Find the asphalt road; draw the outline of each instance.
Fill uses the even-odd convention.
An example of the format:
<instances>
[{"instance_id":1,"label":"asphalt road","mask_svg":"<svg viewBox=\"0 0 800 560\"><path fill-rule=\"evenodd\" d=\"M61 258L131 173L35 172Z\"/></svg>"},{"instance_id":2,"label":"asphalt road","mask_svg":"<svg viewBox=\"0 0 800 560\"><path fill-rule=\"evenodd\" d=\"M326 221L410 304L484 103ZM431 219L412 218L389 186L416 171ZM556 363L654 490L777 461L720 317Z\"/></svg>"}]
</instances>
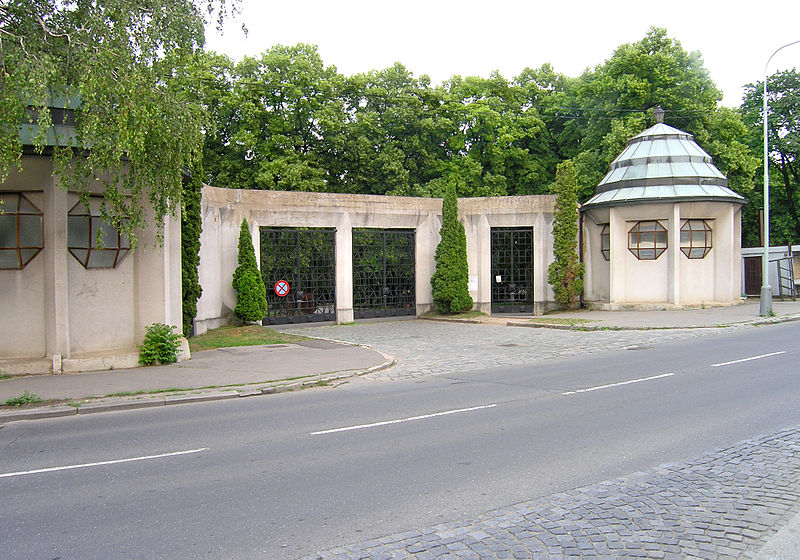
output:
<instances>
[{"instance_id":1,"label":"asphalt road","mask_svg":"<svg viewBox=\"0 0 800 560\"><path fill-rule=\"evenodd\" d=\"M0 500L3 505L0 552L1 558L295 558L323 549L478 514L494 508L615 477L800 424L800 353L796 350L800 324L792 323L600 354L581 360L563 360L394 382L355 381L341 386L264 397L8 424L0 429Z\"/></svg>"}]
</instances>

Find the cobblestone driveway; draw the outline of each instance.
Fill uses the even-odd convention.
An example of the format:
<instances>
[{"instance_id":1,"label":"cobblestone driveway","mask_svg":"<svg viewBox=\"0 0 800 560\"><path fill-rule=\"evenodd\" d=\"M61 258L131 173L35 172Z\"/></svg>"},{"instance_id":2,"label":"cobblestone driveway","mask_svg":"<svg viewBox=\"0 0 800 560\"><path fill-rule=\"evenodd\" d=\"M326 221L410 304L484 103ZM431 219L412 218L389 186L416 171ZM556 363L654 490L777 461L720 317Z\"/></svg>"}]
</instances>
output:
<instances>
[{"instance_id":1,"label":"cobblestone driveway","mask_svg":"<svg viewBox=\"0 0 800 560\"><path fill-rule=\"evenodd\" d=\"M540 360L584 355L590 353L702 336L742 327L728 327L724 329L693 329L626 331L597 331L589 332L415 320L365 323L343 326L310 327L293 329L288 332L367 345L397 358L399 364L387 370L375 373L371 377L379 379L399 379L429 375L443 375L488 367L524 365Z\"/></svg>"},{"instance_id":2,"label":"cobblestone driveway","mask_svg":"<svg viewBox=\"0 0 800 560\"><path fill-rule=\"evenodd\" d=\"M667 464L631 475L489 512L476 519L439 525L369 541L308 556L307 560L367 558L382 559L506 559L607 558L704 559L753 558L775 530L800 509L800 427L752 440L681 463Z\"/></svg>"}]
</instances>

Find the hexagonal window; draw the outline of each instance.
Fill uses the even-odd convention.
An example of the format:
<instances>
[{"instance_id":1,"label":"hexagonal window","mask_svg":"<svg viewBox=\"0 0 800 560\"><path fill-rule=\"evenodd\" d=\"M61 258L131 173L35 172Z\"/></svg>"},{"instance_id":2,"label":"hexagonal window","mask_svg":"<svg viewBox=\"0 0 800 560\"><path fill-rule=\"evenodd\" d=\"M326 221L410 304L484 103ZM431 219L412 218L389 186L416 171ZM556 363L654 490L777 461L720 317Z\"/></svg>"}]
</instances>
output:
<instances>
[{"instance_id":1,"label":"hexagonal window","mask_svg":"<svg viewBox=\"0 0 800 560\"><path fill-rule=\"evenodd\" d=\"M115 227L104 220L101 214L100 209L102 198L92 196L89 200L89 208L82 202L76 203L68 213L68 249L71 255L86 268L115 268L124 258L130 250L130 244L128 238Z\"/></svg>"},{"instance_id":2,"label":"hexagonal window","mask_svg":"<svg viewBox=\"0 0 800 560\"><path fill-rule=\"evenodd\" d=\"M43 213L23 193L1 193L0 198L0 269L22 270L43 248L44 233L43 228Z\"/></svg>"},{"instance_id":3,"label":"hexagonal window","mask_svg":"<svg viewBox=\"0 0 800 560\"><path fill-rule=\"evenodd\" d=\"M702 259L709 253L712 248L712 229L706 220L700 219L687 219L681 227L680 236L680 250L690 259Z\"/></svg>"},{"instance_id":4,"label":"hexagonal window","mask_svg":"<svg viewBox=\"0 0 800 560\"><path fill-rule=\"evenodd\" d=\"M656 260L659 256L665 252L668 246L667 231L661 223L654 220L637 222L629 232L628 249L640 260Z\"/></svg>"}]
</instances>

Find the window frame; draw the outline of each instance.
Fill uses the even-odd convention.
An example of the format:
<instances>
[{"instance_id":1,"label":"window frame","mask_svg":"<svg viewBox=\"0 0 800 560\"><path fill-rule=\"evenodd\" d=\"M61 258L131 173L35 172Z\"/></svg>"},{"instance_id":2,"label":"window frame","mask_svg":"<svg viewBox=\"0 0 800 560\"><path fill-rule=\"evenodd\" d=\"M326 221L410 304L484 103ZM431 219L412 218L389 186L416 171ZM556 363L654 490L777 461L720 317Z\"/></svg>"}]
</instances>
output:
<instances>
[{"instance_id":1,"label":"window frame","mask_svg":"<svg viewBox=\"0 0 800 560\"><path fill-rule=\"evenodd\" d=\"M0 270L23 270L44 248L44 228L43 211L26 196L24 192L0 192L0 197L6 202L0 206L0 219L15 216L14 228L15 246L0 246L0 252L14 252L16 256L17 266L4 266L0 260ZM29 236L23 234L23 223L22 216L31 216L38 217L38 228L39 244L21 245L22 239ZM8 209L8 201L16 196L16 204L14 209ZM23 199L32 210L21 209Z\"/></svg>"},{"instance_id":2,"label":"window frame","mask_svg":"<svg viewBox=\"0 0 800 560\"><path fill-rule=\"evenodd\" d=\"M680 250L688 259L699 260L706 257L713 247L713 229L709 224L707 219L687 218L681 226L680 231ZM695 244L695 233L703 233L703 245ZM684 233L688 234L688 241L684 242ZM702 250L702 254L698 253Z\"/></svg>"},{"instance_id":3,"label":"window frame","mask_svg":"<svg viewBox=\"0 0 800 560\"><path fill-rule=\"evenodd\" d=\"M628 230L628 250L639 260L657 260L660 256L666 252L669 246L668 231L659 220L641 220L636 222L632 228ZM652 233L652 241L646 240Z\"/></svg>"},{"instance_id":4,"label":"window frame","mask_svg":"<svg viewBox=\"0 0 800 560\"><path fill-rule=\"evenodd\" d=\"M113 225L108 223L103 217L100 207L102 203L102 197L90 196L87 204L79 200L68 212L67 216L68 224L67 247L70 254L87 270L102 269L114 269L121 263L130 251L130 242L126 235ZM75 219L86 219L87 245L74 244L73 237L79 235L83 237L80 233L71 231ZM97 233L101 228L104 232L102 236L102 246L98 241ZM114 231L109 240L105 232ZM110 262L106 260L113 252L113 258Z\"/></svg>"},{"instance_id":5,"label":"window frame","mask_svg":"<svg viewBox=\"0 0 800 560\"><path fill-rule=\"evenodd\" d=\"M607 224L603 224L600 233L600 250L603 257L605 261L610 261L610 223L605 223Z\"/></svg>"}]
</instances>

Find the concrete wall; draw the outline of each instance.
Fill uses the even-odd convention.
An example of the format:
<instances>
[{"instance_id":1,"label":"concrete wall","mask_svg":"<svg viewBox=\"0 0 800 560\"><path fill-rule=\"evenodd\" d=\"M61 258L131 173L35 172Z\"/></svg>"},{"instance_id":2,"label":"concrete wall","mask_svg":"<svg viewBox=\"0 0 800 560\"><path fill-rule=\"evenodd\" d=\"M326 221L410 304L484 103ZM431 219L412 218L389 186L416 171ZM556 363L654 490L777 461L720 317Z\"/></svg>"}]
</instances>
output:
<instances>
[{"instance_id":1,"label":"concrete wall","mask_svg":"<svg viewBox=\"0 0 800 560\"><path fill-rule=\"evenodd\" d=\"M582 234L582 256L585 270L584 281L584 300L589 301L601 301L608 302L610 297L610 261L606 260L601 251L601 232L605 224L609 223L609 209L601 209L591 213L583 214ZM610 238L610 242L615 241ZM612 251L616 250L615 246Z\"/></svg>"},{"instance_id":2,"label":"concrete wall","mask_svg":"<svg viewBox=\"0 0 800 560\"><path fill-rule=\"evenodd\" d=\"M738 205L717 203L682 203L677 205L681 220L690 219L705 219L712 229L712 250L702 259L687 259L679 250L680 262L680 303L688 305L695 305L707 303L722 303L735 301L741 297L740 279L742 274L741 267L741 209Z\"/></svg>"},{"instance_id":3,"label":"concrete wall","mask_svg":"<svg viewBox=\"0 0 800 560\"><path fill-rule=\"evenodd\" d=\"M547 281L547 269L553 260L553 246L552 227L555 196L480 197L459 199L459 217L465 225L469 271L474 289L470 292L477 309L487 314L491 313L491 229L503 227L533 227L534 261L534 314L540 314L550 308L555 307L553 290Z\"/></svg>"},{"instance_id":4,"label":"concrete wall","mask_svg":"<svg viewBox=\"0 0 800 560\"><path fill-rule=\"evenodd\" d=\"M237 263L239 229L243 218L250 224L257 256L259 260L259 227L313 227L336 228L336 291L337 323L353 321L352 268L352 228L393 228L414 229L416 233L416 310L418 315L431 309L432 303L430 280L435 268L434 255L438 243L441 224L441 199L363 195L244 190L204 187L202 195L203 232L201 238L199 278L204 292L198 303L195 332L199 334L226 322L235 304L235 294L230 283ZM490 302L490 227L534 226L536 301L541 309L552 302L552 292L546 282L546 269L552 258L552 216L554 196L515 197L459 199L459 219L466 225L469 275L477 278L477 285L471 293L479 308L487 310Z\"/></svg>"},{"instance_id":5,"label":"concrete wall","mask_svg":"<svg viewBox=\"0 0 800 560\"><path fill-rule=\"evenodd\" d=\"M85 269L67 250L67 213L78 200L78 194L63 191L55 183L50 157L28 155L22 159L22 170L14 169L0 187L2 191L22 192L43 211L44 231L44 249L22 270L0 270L0 308L4 309L7 319L0 328L0 371L39 373L135 366L138 359L137 345L143 340L146 326L156 321L181 327L180 221L169 219L165 225L163 245L157 245L154 227L139 233L139 247L114 269ZM9 317L19 318L10 322Z\"/></svg>"},{"instance_id":6,"label":"concrete wall","mask_svg":"<svg viewBox=\"0 0 800 560\"><path fill-rule=\"evenodd\" d=\"M43 357L56 325L48 324L45 318L54 305L53 293L55 280L51 277L46 283L46 270L52 269L54 254L52 245L45 243L44 249L23 270L0 270L0 306L4 319L0 322L0 357ZM0 186L0 190L21 192L44 213L45 239L52 231L52 201L45 198L45 191L50 190L53 184L52 169L49 162L40 164L33 158L23 158L23 170L12 169L6 181Z\"/></svg>"},{"instance_id":7,"label":"concrete wall","mask_svg":"<svg viewBox=\"0 0 800 560\"><path fill-rule=\"evenodd\" d=\"M675 203L648 203L587 210L584 214L583 242L585 262L587 271L585 301L609 304L611 308L630 305L657 305L671 307L734 303L739 300L741 293L741 205L721 202L679 202ZM637 221L657 220L667 229L668 248L657 260L639 260L628 248L628 233ZM712 228L712 250L702 259L689 259L680 251L680 228L686 219L705 219ZM610 223L610 261L606 263L599 250L601 224Z\"/></svg>"}]
</instances>

